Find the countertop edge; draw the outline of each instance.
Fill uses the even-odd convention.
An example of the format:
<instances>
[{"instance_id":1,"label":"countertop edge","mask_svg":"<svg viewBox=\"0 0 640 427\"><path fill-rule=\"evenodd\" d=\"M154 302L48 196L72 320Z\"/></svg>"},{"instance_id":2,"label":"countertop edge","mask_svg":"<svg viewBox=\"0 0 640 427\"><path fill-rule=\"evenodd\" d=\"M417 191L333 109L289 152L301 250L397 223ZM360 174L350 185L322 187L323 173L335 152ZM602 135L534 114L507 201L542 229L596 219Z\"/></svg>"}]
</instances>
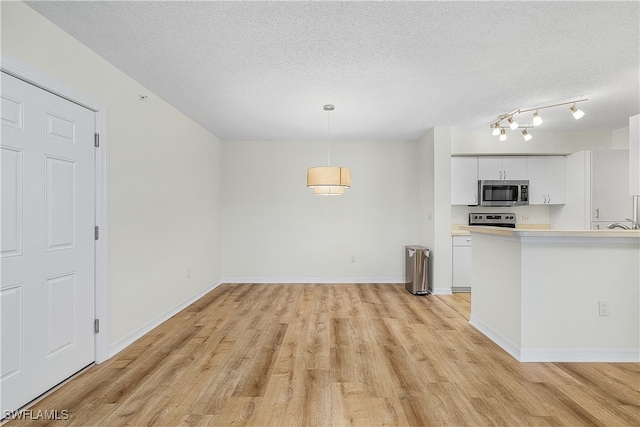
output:
<instances>
[{"instance_id":1,"label":"countertop edge","mask_svg":"<svg viewBox=\"0 0 640 427\"><path fill-rule=\"evenodd\" d=\"M619 238L640 238L640 230L621 230L617 229L597 230L571 230L549 229L516 229L500 227L482 226L466 226L462 225L459 230L477 233L503 236L526 237L574 237Z\"/></svg>"}]
</instances>

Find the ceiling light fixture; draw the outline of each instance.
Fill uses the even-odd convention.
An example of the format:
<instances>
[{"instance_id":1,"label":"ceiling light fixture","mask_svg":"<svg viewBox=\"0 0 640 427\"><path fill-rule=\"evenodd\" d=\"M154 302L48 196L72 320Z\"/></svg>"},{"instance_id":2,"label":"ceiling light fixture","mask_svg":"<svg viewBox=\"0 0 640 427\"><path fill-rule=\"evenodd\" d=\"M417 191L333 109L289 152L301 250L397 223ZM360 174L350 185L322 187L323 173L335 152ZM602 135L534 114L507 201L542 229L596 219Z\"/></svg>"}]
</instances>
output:
<instances>
[{"instance_id":1,"label":"ceiling light fixture","mask_svg":"<svg viewBox=\"0 0 640 427\"><path fill-rule=\"evenodd\" d=\"M499 115L496 120L490 123L490 127L494 136L499 135L501 141L505 141L506 139L504 128L500 123L506 120L511 130L515 130L519 128L524 129L522 133L526 141L528 141L533 138L526 129L541 125L543 121L539 114L538 110L543 109L567 105L571 105L570 110L576 120L582 118L585 114L583 111L576 107L576 103L580 102L589 101L585 98L560 103L527 109L517 109L508 113ZM513 116L533 111L533 125L520 126L515 120Z\"/></svg>"},{"instance_id":2,"label":"ceiling light fixture","mask_svg":"<svg viewBox=\"0 0 640 427\"><path fill-rule=\"evenodd\" d=\"M536 111L533 115L533 124L534 126L538 126L542 124L543 123L543 119L539 116L538 110L536 110Z\"/></svg>"},{"instance_id":3,"label":"ceiling light fixture","mask_svg":"<svg viewBox=\"0 0 640 427\"><path fill-rule=\"evenodd\" d=\"M349 168L343 167L331 166L331 151L330 146L331 142L330 133L330 113L335 109L334 105L327 104L322 107L328 114L328 125L327 129L328 136L327 140L328 154L327 166L313 167L307 169L307 187L313 188L313 195L343 195L346 188L350 188L351 184L351 172Z\"/></svg>"},{"instance_id":4,"label":"ceiling light fixture","mask_svg":"<svg viewBox=\"0 0 640 427\"><path fill-rule=\"evenodd\" d=\"M574 103L570 109L575 119L578 120L582 118L585 114L584 112L576 107Z\"/></svg>"}]
</instances>

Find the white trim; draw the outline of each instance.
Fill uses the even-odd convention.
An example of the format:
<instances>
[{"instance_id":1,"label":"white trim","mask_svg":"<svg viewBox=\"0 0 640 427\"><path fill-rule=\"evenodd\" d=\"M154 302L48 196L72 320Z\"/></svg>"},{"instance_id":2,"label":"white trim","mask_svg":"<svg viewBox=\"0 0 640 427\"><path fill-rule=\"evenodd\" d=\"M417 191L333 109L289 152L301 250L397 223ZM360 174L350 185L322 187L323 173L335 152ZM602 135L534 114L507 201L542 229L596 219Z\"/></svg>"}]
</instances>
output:
<instances>
[{"instance_id":1,"label":"white trim","mask_svg":"<svg viewBox=\"0 0 640 427\"><path fill-rule=\"evenodd\" d=\"M108 110L105 104L53 78L34 68L30 67L3 53L0 53L0 67L2 71L13 76L89 109L94 112L95 122L95 132L100 133L100 148L96 149L95 170L95 224L100 227L100 239L96 241L95 252L95 315L100 321L100 331L95 338L95 362L100 363L108 359L109 315L109 293L108 260L109 238L108 159Z\"/></svg>"},{"instance_id":2,"label":"white trim","mask_svg":"<svg viewBox=\"0 0 640 427\"><path fill-rule=\"evenodd\" d=\"M405 283L404 277L340 277L336 278L332 277L249 277L228 277L222 279L222 283L230 283L237 284L241 283L260 284L293 284L297 283L306 284L317 284L330 283L334 284L353 283L363 284L370 283L384 283L388 284Z\"/></svg>"},{"instance_id":3,"label":"white trim","mask_svg":"<svg viewBox=\"0 0 640 427\"><path fill-rule=\"evenodd\" d=\"M611 363L640 362L640 349L635 349L577 348L555 348L551 349L539 348L522 348L516 345L473 316L471 314L469 323L490 339L513 357L520 362L606 362Z\"/></svg>"},{"instance_id":4,"label":"white trim","mask_svg":"<svg viewBox=\"0 0 640 427\"><path fill-rule=\"evenodd\" d=\"M571 349L573 348L558 349L522 348L521 353L520 362L607 362L612 363L635 362L640 362L640 350L636 349L611 349L585 348Z\"/></svg>"},{"instance_id":5,"label":"white trim","mask_svg":"<svg viewBox=\"0 0 640 427\"><path fill-rule=\"evenodd\" d=\"M520 361L521 353L520 347L510 341L475 317L474 318L473 313L470 317L469 323L478 330L499 346L509 354L517 360Z\"/></svg>"},{"instance_id":6,"label":"white trim","mask_svg":"<svg viewBox=\"0 0 640 427\"><path fill-rule=\"evenodd\" d=\"M450 287L445 287L441 288L437 287L435 287L430 290L432 295L452 295L452 288Z\"/></svg>"},{"instance_id":7,"label":"white trim","mask_svg":"<svg viewBox=\"0 0 640 427\"><path fill-rule=\"evenodd\" d=\"M217 282L210 285L196 294L188 298L150 321L141 326L124 337L112 344L109 348L109 358L114 356L164 322L204 296L211 291L219 286L223 282Z\"/></svg>"}]
</instances>

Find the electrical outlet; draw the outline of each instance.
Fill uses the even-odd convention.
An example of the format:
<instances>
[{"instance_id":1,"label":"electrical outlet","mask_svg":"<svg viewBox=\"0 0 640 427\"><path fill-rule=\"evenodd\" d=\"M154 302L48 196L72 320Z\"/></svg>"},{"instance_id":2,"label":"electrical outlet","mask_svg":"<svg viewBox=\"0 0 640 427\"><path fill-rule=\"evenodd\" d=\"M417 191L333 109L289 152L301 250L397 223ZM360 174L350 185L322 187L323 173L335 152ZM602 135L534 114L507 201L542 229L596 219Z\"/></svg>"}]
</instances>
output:
<instances>
[{"instance_id":1,"label":"electrical outlet","mask_svg":"<svg viewBox=\"0 0 640 427\"><path fill-rule=\"evenodd\" d=\"M530 220L530 216L528 215L522 215L521 218L522 221L528 221Z\"/></svg>"},{"instance_id":2,"label":"electrical outlet","mask_svg":"<svg viewBox=\"0 0 640 427\"><path fill-rule=\"evenodd\" d=\"M357 262L356 261L356 257L355 256L351 256L350 258L350 262L353 263Z\"/></svg>"},{"instance_id":3,"label":"electrical outlet","mask_svg":"<svg viewBox=\"0 0 640 427\"><path fill-rule=\"evenodd\" d=\"M609 301L603 300L599 300L601 301L598 301L599 312L599 316L609 316L610 314L610 308Z\"/></svg>"},{"instance_id":4,"label":"electrical outlet","mask_svg":"<svg viewBox=\"0 0 640 427\"><path fill-rule=\"evenodd\" d=\"M189 266L186 271L186 278L190 278L191 276L191 269Z\"/></svg>"}]
</instances>

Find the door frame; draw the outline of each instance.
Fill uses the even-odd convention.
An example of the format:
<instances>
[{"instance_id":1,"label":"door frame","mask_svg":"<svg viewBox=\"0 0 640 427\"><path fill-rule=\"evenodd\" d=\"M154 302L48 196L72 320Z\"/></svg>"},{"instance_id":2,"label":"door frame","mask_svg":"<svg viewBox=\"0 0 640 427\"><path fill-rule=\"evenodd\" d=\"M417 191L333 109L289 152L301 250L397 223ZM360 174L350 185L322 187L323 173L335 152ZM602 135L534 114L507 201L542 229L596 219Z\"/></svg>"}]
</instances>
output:
<instances>
[{"instance_id":1,"label":"door frame","mask_svg":"<svg viewBox=\"0 0 640 427\"><path fill-rule=\"evenodd\" d=\"M108 261L109 237L109 185L108 176L108 110L105 104L55 79L44 73L21 62L3 53L0 53L0 70L17 78L93 111L95 132L99 134L99 147L95 149L94 187L95 226L99 226L99 239L95 241L94 266L94 281L95 291L94 308L95 318L99 320L99 331L95 336L94 359L98 364L108 359L109 329L109 265Z\"/></svg>"}]
</instances>

